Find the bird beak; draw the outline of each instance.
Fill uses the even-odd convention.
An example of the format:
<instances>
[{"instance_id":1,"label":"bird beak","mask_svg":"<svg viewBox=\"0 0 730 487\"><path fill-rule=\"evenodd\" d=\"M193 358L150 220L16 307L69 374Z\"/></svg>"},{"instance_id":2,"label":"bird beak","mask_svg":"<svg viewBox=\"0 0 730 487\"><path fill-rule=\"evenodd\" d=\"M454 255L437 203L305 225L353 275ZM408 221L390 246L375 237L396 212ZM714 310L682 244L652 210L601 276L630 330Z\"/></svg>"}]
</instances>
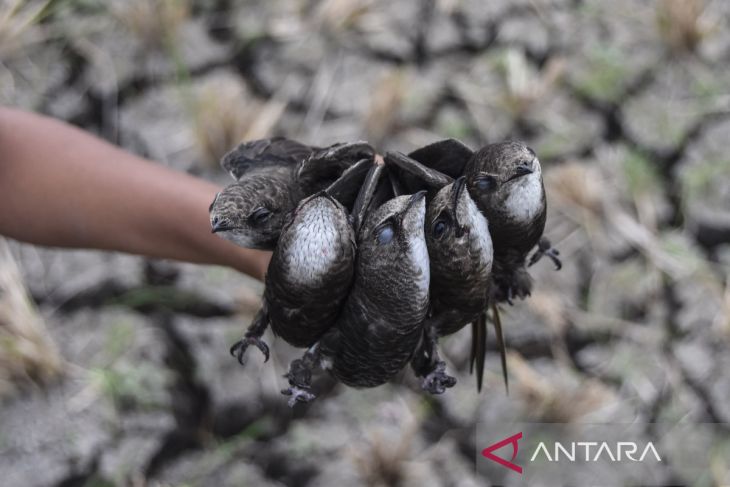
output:
<instances>
[{"instance_id":1,"label":"bird beak","mask_svg":"<svg viewBox=\"0 0 730 487\"><path fill-rule=\"evenodd\" d=\"M214 221L212 224L211 233L217 233L223 231L231 230L233 228L226 223L228 222L222 221Z\"/></svg>"},{"instance_id":2,"label":"bird beak","mask_svg":"<svg viewBox=\"0 0 730 487\"><path fill-rule=\"evenodd\" d=\"M422 190L412 195L403 213L407 213L412 207L425 197L427 192L426 190Z\"/></svg>"},{"instance_id":3,"label":"bird beak","mask_svg":"<svg viewBox=\"0 0 730 487\"><path fill-rule=\"evenodd\" d=\"M457 214L458 203L461 196L465 188L465 176L461 176L453 183L452 190L452 207L451 205L452 218L456 229L457 237L461 237L463 234L463 230L459 224Z\"/></svg>"},{"instance_id":4,"label":"bird beak","mask_svg":"<svg viewBox=\"0 0 730 487\"><path fill-rule=\"evenodd\" d=\"M331 195L328 191L324 190L322 190L319 194L319 196L325 197L327 199L331 202L336 206L340 205L339 201Z\"/></svg>"},{"instance_id":5,"label":"bird beak","mask_svg":"<svg viewBox=\"0 0 730 487\"><path fill-rule=\"evenodd\" d=\"M400 228L402 228L405 217L414 206L419 202L424 199L427 193L425 189L410 196L410 198L407 204L405 209L397 216L396 223Z\"/></svg>"},{"instance_id":6,"label":"bird beak","mask_svg":"<svg viewBox=\"0 0 730 487\"><path fill-rule=\"evenodd\" d=\"M525 176L534 172L533 167L532 169L532 164L528 165L524 164L516 167L514 172L512 176L507 180L510 181Z\"/></svg>"},{"instance_id":7,"label":"bird beak","mask_svg":"<svg viewBox=\"0 0 730 487\"><path fill-rule=\"evenodd\" d=\"M407 204L405 209L398 215L397 219L398 225L402 225L404 219L406 214L408 214L411 209L420 201L425 198L427 192L426 190L422 190L410 196L410 198Z\"/></svg>"}]
</instances>

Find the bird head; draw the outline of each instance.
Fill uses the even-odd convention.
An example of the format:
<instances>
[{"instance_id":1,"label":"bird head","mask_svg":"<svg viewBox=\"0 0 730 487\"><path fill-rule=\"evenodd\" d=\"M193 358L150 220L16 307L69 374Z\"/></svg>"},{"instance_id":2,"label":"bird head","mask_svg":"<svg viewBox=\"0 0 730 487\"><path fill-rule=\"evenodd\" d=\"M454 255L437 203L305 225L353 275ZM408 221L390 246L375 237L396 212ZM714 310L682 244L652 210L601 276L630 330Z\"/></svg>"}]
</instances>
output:
<instances>
[{"instance_id":1,"label":"bird head","mask_svg":"<svg viewBox=\"0 0 730 487\"><path fill-rule=\"evenodd\" d=\"M242 247L258 249L273 249L278 239L286 215L291 209L293 205L291 196L273 187L264 175L255 175L241 180L228 186L218 193L209 208L211 227L212 232Z\"/></svg>"}]
</instances>

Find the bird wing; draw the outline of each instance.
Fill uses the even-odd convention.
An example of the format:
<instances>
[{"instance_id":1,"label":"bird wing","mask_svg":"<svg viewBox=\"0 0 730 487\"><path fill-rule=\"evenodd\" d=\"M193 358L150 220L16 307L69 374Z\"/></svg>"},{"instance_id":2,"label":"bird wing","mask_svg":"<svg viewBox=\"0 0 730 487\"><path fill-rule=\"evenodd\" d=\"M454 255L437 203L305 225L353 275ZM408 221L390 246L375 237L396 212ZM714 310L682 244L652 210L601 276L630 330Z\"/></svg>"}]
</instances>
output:
<instances>
[{"instance_id":1,"label":"bird wing","mask_svg":"<svg viewBox=\"0 0 730 487\"><path fill-rule=\"evenodd\" d=\"M325 148L313 150L311 154L299 162L296 172L297 181L305 194L312 194L327 187L343 174L343 172L363 159L373 160L375 149L368 142L357 141L345 143L337 143Z\"/></svg>"},{"instance_id":2,"label":"bird wing","mask_svg":"<svg viewBox=\"0 0 730 487\"><path fill-rule=\"evenodd\" d=\"M409 157L430 168L434 169L451 177L456 178L464 174L465 166L474 153L468 146L457 140L452 138L438 141L418 149L408 154Z\"/></svg>"},{"instance_id":3,"label":"bird wing","mask_svg":"<svg viewBox=\"0 0 730 487\"><path fill-rule=\"evenodd\" d=\"M372 159L363 159L358 162L343 172L341 176L326 188L326 192L337 200L347 208L352 208L362 185L369 170L373 165Z\"/></svg>"},{"instance_id":4,"label":"bird wing","mask_svg":"<svg viewBox=\"0 0 730 487\"><path fill-rule=\"evenodd\" d=\"M399 152L387 152L384 158L386 163L405 188L408 193L414 193L425 188L437 190L453 182L453 178L437 170L426 166L414 159Z\"/></svg>"},{"instance_id":5,"label":"bird wing","mask_svg":"<svg viewBox=\"0 0 730 487\"><path fill-rule=\"evenodd\" d=\"M221 160L221 165L235 180L240 180L242 176L253 169L265 167L284 167L289 166L294 167L309 156L317 149L283 137L275 137L273 138L256 140L242 143L225 155Z\"/></svg>"},{"instance_id":6,"label":"bird wing","mask_svg":"<svg viewBox=\"0 0 730 487\"><path fill-rule=\"evenodd\" d=\"M508 372L506 358L506 345L504 339L500 315L497 304L493 302L492 305L493 317L496 333L497 342L500 352L500 356L503 376L506 392L509 393Z\"/></svg>"},{"instance_id":7,"label":"bird wing","mask_svg":"<svg viewBox=\"0 0 730 487\"><path fill-rule=\"evenodd\" d=\"M485 362L487 335L486 312L482 312L476 321L471 324L472 332L472 337L470 363L470 374L476 369L477 391L481 392L482 387Z\"/></svg>"}]
</instances>

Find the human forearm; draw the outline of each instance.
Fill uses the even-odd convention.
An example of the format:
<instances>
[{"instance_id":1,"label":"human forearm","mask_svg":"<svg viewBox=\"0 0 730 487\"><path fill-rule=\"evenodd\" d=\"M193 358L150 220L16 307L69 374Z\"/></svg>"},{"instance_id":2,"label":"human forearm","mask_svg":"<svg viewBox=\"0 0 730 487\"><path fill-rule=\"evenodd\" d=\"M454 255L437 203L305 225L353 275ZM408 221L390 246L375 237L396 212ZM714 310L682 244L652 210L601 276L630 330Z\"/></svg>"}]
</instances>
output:
<instances>
[{"instance_id":1,"label":"human forearm","mask_svg":"<svg viewBox=\"0 0 730 487\"><path fill-rule=\"evenodd\" d=\"M207 209L218 188L211 183L134 156L66 124L48 118L0 107L0 233L21 240L43 245L105 249L194 262L227 265L257 277L262 276L269 256L265 253L239 248L210 234Z\"/></svg>"}]
</instances>

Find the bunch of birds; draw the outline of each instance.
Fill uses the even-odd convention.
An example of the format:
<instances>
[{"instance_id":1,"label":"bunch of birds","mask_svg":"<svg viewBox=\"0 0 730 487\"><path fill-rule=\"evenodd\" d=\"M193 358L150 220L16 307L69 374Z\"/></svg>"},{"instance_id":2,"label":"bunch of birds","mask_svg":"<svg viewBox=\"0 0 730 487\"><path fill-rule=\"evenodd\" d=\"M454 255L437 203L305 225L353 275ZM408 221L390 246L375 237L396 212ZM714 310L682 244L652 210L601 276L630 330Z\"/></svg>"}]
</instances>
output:
<instances>
[{"instance_id":1,"label":"bunch of birds","mask_svg":"<svg viewBox=\"0 0 730 487\"><path fill-rule=\"evenodd\" d=\"M220 164L237 180L217 194L209 209L212 232L241 246L274 251L266 274L263 303L241 340L233 345L230 352L243 365L248 347L255 346L269 359L269 348L262 338L267 327L290 344L307 350L290 364L287 374L289 405L313 400L312 379L315 369L326 370L347 386L363 388L384 384L410 364L425 391L439 395L456 383L438 352L438 339L470 325L472 333L470 369L476 369L478 391L482 388L489 309L495 326L506 386L507 378L504 342L497 304L529 296L533 285L527 268L546 255L560 268L558 253L543 236L546 216L546 199L540 164L535 152L519 141L509 140L474 151L456 139L441 140L410 153L388 152L381 156L366 142L339 143L325 148L312 147L282 137L243 143L224 156Z\"/></svg>"}]
</instances>

